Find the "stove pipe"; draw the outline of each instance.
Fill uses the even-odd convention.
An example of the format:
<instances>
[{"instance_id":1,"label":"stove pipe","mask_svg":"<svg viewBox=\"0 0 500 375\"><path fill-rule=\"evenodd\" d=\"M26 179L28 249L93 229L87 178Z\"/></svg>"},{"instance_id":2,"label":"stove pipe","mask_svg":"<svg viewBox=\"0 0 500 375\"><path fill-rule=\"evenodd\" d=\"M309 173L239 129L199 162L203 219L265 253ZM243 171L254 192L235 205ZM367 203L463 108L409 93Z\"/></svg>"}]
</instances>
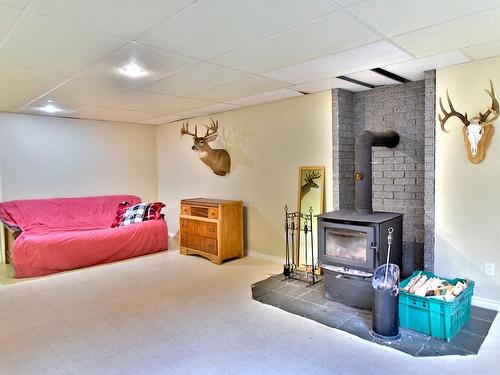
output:
<instances>
[{"instance_id":1,"label":"stove pipe","mask_svg":"<svg viewBox=\"0 0 500 375\"><path fill-rule=\"evenodd\" d=\"M374 132L365 130L358 135L355 142L355 208L357 213L362 214L370 214L373 212L372 201L372 146L384 146L390 148L396 147L399 143L399 135L396 131Z\"/></svg>"}]
</instances>

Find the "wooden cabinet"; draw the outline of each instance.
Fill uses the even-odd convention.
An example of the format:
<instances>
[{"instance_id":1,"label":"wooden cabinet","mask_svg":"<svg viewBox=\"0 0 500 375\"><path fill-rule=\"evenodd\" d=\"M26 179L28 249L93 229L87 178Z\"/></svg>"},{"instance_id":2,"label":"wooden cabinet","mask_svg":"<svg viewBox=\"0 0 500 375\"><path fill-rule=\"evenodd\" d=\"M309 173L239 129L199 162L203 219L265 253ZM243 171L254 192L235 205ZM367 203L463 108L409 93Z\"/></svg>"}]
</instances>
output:
<instances>
[{"instance_id":1,"label":"wooden cabinet","mask_svg":"<svg viewBox=\"0 0 500 375\"><path fill-rule=\"evenodd\" d=\"M180 216L180 250L181 254L195 254L203 256L209 259L214 263L221 264L225 259L244 257L243 240L244 233L243 224L243 205L241 201L235 201L197 198L195 199L186 199L181 201Z\"/></svg>"}]
</instances>

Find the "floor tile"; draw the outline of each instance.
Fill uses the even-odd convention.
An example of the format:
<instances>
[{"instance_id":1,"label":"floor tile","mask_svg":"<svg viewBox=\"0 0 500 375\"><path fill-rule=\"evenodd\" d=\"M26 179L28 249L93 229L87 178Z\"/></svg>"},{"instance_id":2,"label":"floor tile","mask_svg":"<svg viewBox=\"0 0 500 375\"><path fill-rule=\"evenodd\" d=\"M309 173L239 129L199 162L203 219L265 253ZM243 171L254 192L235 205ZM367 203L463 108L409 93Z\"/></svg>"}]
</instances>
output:
<instances>
[{"instance_id":1,"label":"floor tile","mask_svg":"<svg viewBox=\"0 0 500 375\"><path fill-rule=\"evenodd\" d=\"M471 317L474 317L480 319L486 320L492 322L495 318L497 316L498 312L493 310L483 308L475 306L471 306Z\"/></svg>"},{"instance_id":2,"label":"floor tile","mask_svg":"<svg viewBox=\"0 0 500 375\"><path fill-rule=\"evenodd\" d=\"M484 320L471 317L469 321L464 325L463 330L469 332L477 334L481 336L485 336L487 335L489 331L491 326L491 322Z\"/></svg>"},{"instance_id":3,"label":"floor tile","mask_svg":"<svg viewBox=\"0 0 500 375\"><path fill-rule=\"evenodd\" d=\"M444 340L426 342L414 358L400 351L364 340L354 335L325 325L338 326L355 317L367 332L370 326L370 314L329 301L322 308L318 305L323 283L306 288L300 299L273 291L290 283L290 290L304 283L299 281L283 281L282 265L251 257L236 260L217 266L201 258L180 255L176 248L163 253L22 282L0 287L0 375L39 374L87 374L91 375L140 374L284 374L291 373L328 374L379 374L398 375L404 370L404 374L491 374L499 369L500 322L494 321L477 356L427 358L440 352ZM269 289L258 298L269 295L277 305L284 306L291 302L304 301L306 308L287 306L294 314L252 299L251 286ZM296 314L308 315L313 306L319 306L310 315L329 310L323 325ZM492 321L492 313L473 308L473 316L482 321ZM477 348L477 342L465 335L457 339L467 341ZM451 346L456 354L468 354ZM470 327L480 329L478 323L474 321ZM352 332L356 332L356 325L350 322ZM24 313L16 308L26 307ZM277 276L268 280L270 273Z\"/></svg>"}]
</instances>

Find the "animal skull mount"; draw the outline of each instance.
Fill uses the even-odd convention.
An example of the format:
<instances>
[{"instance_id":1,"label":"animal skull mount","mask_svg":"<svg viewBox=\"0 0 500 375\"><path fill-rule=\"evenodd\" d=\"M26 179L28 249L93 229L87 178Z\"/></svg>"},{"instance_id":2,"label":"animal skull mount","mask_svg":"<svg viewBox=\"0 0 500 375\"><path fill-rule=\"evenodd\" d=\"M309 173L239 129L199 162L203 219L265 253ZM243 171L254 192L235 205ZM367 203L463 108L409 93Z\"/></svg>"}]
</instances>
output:
<instances>
[{"instance_id":1,"label":"animal skull mount","mask_svg":"<svg viewBox=\"0 0 500 375\"><path fill-rule=\"evenodd\" d=\"M448 103L450 108L449 112L446 111L440 97L439 102L443 117L439 114L438 118L441 125L441 129L445 132L449 132L444 126L447 121L452 117L456 117L460 119L464 125L463 130L464 140L467 150L467 154L470 161L475 164L480 163L484 158L488 147L491 141L494 131L493 123L499 116L499 103L495 96L493 85L490 79L490 90L485 90L491 98L492 104L484 114L480 112L478 116L474 117L469 120L467 113L462 114L455 110L447 90L446 93Z\"/></svg>"},{"instance_id":2,"label":"animal skull mount","mask_svg":"<svg viewBox=\"0 0 500 375\"><path fill-rule=\"evenodd\" d=\"M217 138L218 122L211 119L211 125L205 125L206 129L206 135L199 137L197 132L198 128L196 125L194 133L189 131L189 125L186 120L181 129L181 135L191 135L193 138L193 143L192 150L197 151L200 159L208 166L212 169L215 174L223 176L230 172L230 168L231 162L229 153L224 149L212 149L208 144Z\"/></svg>"}]
</instances>

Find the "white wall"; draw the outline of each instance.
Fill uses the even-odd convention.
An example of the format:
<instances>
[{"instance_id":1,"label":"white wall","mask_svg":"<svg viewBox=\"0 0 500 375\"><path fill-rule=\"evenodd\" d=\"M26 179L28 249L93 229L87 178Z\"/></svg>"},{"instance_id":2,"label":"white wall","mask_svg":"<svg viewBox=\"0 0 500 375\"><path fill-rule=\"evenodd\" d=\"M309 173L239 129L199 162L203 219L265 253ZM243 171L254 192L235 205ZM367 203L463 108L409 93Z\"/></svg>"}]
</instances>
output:
<instances>
[{"instance_id":1,"label":"white wall","mask_svg":"<svg viewBox=\"0 0 500 375\"><path fill-rule=\"evenodd\" d=\"M436 230L435 270L437 274L445 276L466 276L476 281L476 295L483 298L500 301L500 132L500 119L495 124L496 130L484 161L477 165L470 163L466 155L461 122L456 118L448 121L446 125L451 132L443 134L437 122L436 135ZM489 78L493 80L498 98L500 98L500 58L495 58L437 70L437 97L445 97L445 90L448 89L456 110L469 113L469 118L476 115L480 109L483 113L492 102L483 90L489 87ZM484 276L484 262L493 262L496 266L496 276Z\"/></svg>"},{"instance_id":2,"label":"white wall","mask_svg":"<svg viewBox=\"0 0 500 375\"><path fill-rule=\"evenodd\" d=\"M192 138L188 136L180 137L180 123L169 124L157 127L159 198L167 204L166 213L170 231L178 231L179 201L184 198L203 197L243 200L246 207L247 249L278 256L284 256L284 204L295 210L297 205L298 175L299 166L326 165L325 189L326 209L332 209L331 158L331 93L328 91L287 100L254 106L214 115L223 133L219 144L224 143L232 158L232 172L224 177L217 176L199 160L196 153L191 150ZM191 125L208 123L208 117L190 120Z\"/></svg>"},{"instance_id":3,"label":"white wall","mask_svg":"<svg viewBox=\"0 0 500 375\"><path fill-rule=\"evenodd\" d=\"M146 200L154 200L158 198L156 159L155 127L145 125L59 118L44 116L36 116L7 113L0 113L0 199L5 201L14 199L85 196L111 194L135 194Z\"/></svg>"}]
</instances>

